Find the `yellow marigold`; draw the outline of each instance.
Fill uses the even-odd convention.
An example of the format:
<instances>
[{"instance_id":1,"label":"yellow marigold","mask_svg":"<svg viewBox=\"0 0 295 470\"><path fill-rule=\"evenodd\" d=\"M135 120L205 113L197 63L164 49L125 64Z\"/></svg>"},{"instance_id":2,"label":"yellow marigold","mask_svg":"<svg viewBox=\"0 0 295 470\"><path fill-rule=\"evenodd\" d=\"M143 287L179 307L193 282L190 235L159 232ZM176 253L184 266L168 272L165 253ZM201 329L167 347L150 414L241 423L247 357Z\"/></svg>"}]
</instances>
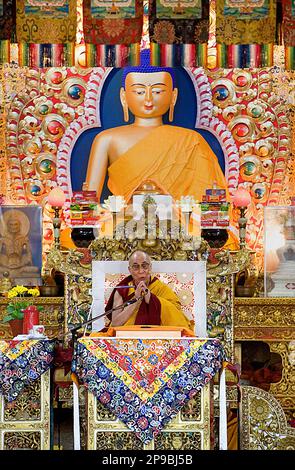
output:
<instances>
[{"instance_id":1,"label":"yellow marigold","mask_svg":"<svg viewBox=\"0 0 295 470\"><path fill-rule=\"evenodd\" d=\"M41 295L40 294L39 289L37 288L31 288L33 289L28 289L28 294L29 294L34 297L37 296Z\"/></svg>"},{"instance_id":2,"label":"yellow marigold","mask_svg":"<svg viewBox=\"0 0 295 470\"><path fill-rule=\"evenodd\" d=\"M26 287L17 285L15 288L14 288L17 293L20 294L26 293L29 290Z\"/></svg>"},{"instance_id":3,"label":"yellow marigold","mask_svg":"<svg viewBox=\"0 0 295 470\"><path fill-rule=\"evenodd\" d=\"M17 296L18 294L15 290L11 289L12 290L8 291L7 296L9 298L13 298Z\"/></svg>"},{"instance_id":4,"label":"yellow marigold","mask_svg":"<svg viewBox=\"0 0 295 470\"><path fill-rule=\"evenodd\" d=\"M28 288L24 286L20 286L18 285L16 286L15 286L8 291L7 296L10 299L17 297L24 297L24 294L27 294L29 296L35 297L40 295L40 292L38 288Z\"/></svg>"}]
</instances>

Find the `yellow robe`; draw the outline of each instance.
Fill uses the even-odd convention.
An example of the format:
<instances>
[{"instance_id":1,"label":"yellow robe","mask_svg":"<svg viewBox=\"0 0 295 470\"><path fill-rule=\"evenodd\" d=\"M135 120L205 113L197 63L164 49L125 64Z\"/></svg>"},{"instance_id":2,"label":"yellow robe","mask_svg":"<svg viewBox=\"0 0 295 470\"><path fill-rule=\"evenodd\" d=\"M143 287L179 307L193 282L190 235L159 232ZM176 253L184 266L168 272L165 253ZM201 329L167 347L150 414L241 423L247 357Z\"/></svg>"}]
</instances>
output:
<instances>
[{"instance_id":1,"label":"yellow robe","mask_svg":"<svg viewBox=\"0 0 295 470\"><path fill-rule=\"evenodd\" d=\"M175 199L179 199L183 195L193 195L200 201L206 189L211 187L214 182L221 188L226 188L226 183L224 175L219 165L217 158L204 138L194 130L174 126L164 125L153 129L148 136L141 140L115 161L108 169L109 176L108 187L114 195L122 195L128 201L134 192L143 181L148 180L154 181L158 187Z\"/></svg>"},{"instance_id":2,"label":"yellow robe","mask_svg":"<svg viewBox=\"0 0 295 470\"><path fill-rule=\"evenodd\" d=\"M192 329L190 322L185 316L181 309L181 307L179 299L172 289L164 283L157 279L148 286L152 294L156 295L159 300L161 304L161 326L182 326L189 329ZM135 308L134 312L124 325L135 325L135 320L138 312L138 308ZM135 291L133 288L129 289L129 294Z\"/></svg>"}]
</instances>

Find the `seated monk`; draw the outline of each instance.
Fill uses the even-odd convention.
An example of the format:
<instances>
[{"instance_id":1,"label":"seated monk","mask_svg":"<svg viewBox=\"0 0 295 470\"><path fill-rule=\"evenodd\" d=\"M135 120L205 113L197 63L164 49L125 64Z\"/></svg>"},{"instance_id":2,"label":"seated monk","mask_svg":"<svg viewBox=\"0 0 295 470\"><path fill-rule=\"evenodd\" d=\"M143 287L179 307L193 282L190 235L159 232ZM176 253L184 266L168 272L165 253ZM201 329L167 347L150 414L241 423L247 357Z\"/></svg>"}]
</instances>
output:
<instances>
[{"instance_id":1,"label":"seated monk","mask_svg":"<svg viewBox=\"0 0 295 470\"><path fill-rule=\"evenodd\" d=\"M130 287L114 289L110 297L105 310L107 311L114 307L118 307L126 301L135 297L138 301L112 313L111 326L134 325L182 326L191 330L190 322L185 316L181 309L179 300L176 294L165 284L151 274L151 259L144 251L137 250L130 256L129 265L130 275L121 281L117 287L130 285Z\"/></svg>"},{"instance_id":2,"label":"seated monk","mask_svg":"<svg viewBox=\"0 0 295 470\"><path fill-rule=\"evenodd\" d=\"M146 180L152 181L165 194L169 194L176 200L185 195L191 195L200 201L206 189L211 187L214 181L220 189L227 187L225 178L216 156L207 142L199 133L194 130L171 125L163 125L163 115L169 111L169 122L173 121L174 109L178 94L178 90L175 85L175 80L173 68L154 67L149 65L149 51L143 51L142 57L143 65L136 67L128 67L124 69L122 87L120 91L120 98L124 113L124 121L129 122L129 109L134 116L134 123L104 130L96 136L92 145L87 171L85 186L90 190L95 190L100 198L107 171L109 176L108 186L113 195L121 195L128 202L137 188Z\"/></svg>"}]
</instances>

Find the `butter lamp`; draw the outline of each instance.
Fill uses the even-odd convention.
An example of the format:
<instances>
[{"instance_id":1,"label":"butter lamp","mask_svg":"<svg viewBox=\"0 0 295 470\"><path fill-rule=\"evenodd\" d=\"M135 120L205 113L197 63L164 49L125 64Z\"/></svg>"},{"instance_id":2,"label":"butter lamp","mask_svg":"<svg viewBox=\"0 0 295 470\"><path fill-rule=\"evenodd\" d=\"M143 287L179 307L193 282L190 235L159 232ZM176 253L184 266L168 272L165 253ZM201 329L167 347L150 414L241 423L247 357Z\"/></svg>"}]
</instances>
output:
<instances>
[{"instance_id":1,"label":"butter lamp","mask_svg":"<svg viewBox=\"0 0 295 470\"><path fill-rule=\"evenodd\" d=\"M245 215L247 208L251 202L251 196L249 192L240 186L237 190L233 198L233 202L234 206L238 208L240 212L240 216L238 220L239 228L240 249L244 248L246 244L246 233L247 219Z\"/></svg>"},{"instance_id":2,"label":"butter lamp","mask_svg":"<svg viewBox=\"0 0 295 470\"><path fill-rule=\"evenodd\" d=\"M52 207L54 210L53 226L54 228L54 244L56 248L60 248L60 231L61 223L60 212L65 202L66 198L65 194L61 188L57 187L56 187L52 189L48 195L48 202Z\"/></svg>"}]
</instances>

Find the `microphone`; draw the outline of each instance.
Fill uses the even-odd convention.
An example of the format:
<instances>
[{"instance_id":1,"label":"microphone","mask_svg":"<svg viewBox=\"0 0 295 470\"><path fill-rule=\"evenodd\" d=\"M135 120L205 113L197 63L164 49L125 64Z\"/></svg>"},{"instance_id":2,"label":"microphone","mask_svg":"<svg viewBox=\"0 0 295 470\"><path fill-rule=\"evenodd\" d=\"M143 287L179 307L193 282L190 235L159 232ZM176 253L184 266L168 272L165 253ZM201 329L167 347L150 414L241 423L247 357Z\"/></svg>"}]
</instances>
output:
<instances>
[{"instance_id":1,"label":"microphone","mask_svg":"<svg viewBox=\"0 0 295 470\"><path fill-rule=\"evenodd\" d=\"M126 301L122 304L112 308L105 312L101 313L96 316L78 324L72 328L70 328L67 332L60 335L57 339L61 339L69 334L72 334L72 339L74 344L76 336L76 335L79 329L84 327L85 326L94 322L94 321L104 317L117 310L119 310L137 302L139 300L134 297L129 300Z\"/></svg>"},{"instance_id":2,"label":"microphone","mask_svg":"<svg viewBox=\"0 0 295 470\"><path fill-rule=\"evenodd\" d=\"M125 302L125 306L128 306L133 304L137 302L138 300L138 299L134 297L128 301ZM120 307L122 307L121 305Z\"/></svg>"},{"instance_id":3,"label":"microphone","mask_svg":"<svg viewBox=\"0 0 295 470\"><path fill-rule=\"evenodd\" d=\"M110 287L108 288L117 289L130 288L134 288L135 290L136 286L134 285L123 285L121 286Z\"/></svg>"}]
</instances>

